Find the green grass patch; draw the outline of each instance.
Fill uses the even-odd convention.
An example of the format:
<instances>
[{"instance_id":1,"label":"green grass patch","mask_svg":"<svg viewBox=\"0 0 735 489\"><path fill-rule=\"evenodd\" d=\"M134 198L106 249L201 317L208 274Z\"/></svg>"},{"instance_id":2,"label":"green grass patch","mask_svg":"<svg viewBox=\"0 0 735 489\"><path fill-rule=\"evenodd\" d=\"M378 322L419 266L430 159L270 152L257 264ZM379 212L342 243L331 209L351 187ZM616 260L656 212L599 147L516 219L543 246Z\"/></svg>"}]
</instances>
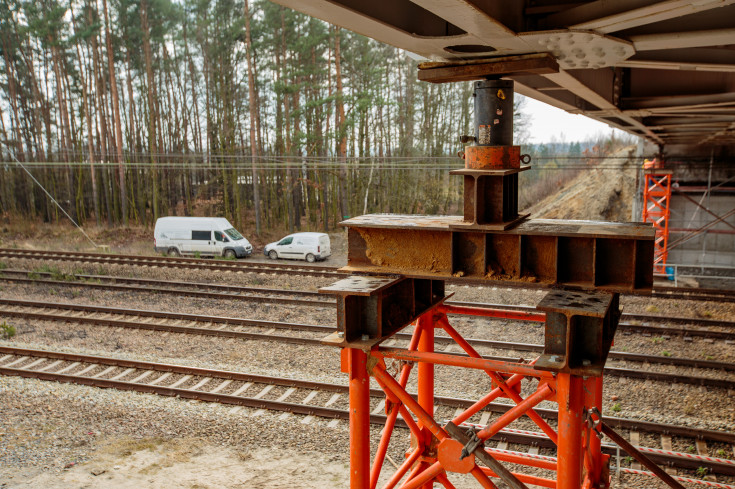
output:
<instances>
[{"instance_id":1,"label":"green grass patch","mask_svg":"<svg viewBox=\"0 0 735 489\"><path fill-rule=\"evenodd\" d=\"M16 333L15 327L11 325L4 321L0 325L0 336L4 339L8 339L13 337Z\"/></svg>"},{"instance_id":2,"label":"green grass patch","mask_svg":"<svg viewBox=\"0 0 735 489\"><path fill-rule=\"evenodd\" d=\"M76 280L74 273L68 274L64 272L58 268L47 265L44 265L35 269L29 273L29 278L38 279L41 277L41 274L48 274L52 280L61 281L72 281ZM34 273L35 276L31 277L31 273Z\"/></svg>"}]
</instances>

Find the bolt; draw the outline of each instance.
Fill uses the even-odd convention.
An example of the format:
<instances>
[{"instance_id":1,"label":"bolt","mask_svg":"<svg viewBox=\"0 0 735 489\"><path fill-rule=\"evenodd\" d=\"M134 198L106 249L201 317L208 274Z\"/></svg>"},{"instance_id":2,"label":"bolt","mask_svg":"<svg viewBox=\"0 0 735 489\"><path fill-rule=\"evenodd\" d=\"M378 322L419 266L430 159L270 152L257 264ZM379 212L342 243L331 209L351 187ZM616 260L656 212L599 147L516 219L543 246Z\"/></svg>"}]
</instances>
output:
<instances>
[{"instance_id":1,"label":"bolt","mask_svg":"<svg viewBox=\"0 0 735 489\"><path fill-rule=\"evenodd\" d=\"M555 355L554 355L550 357L550 361L555 362L560 362L561 360L559 356Z\"/></svg>"},{"instance_id":2,"label":"bolt","mask_svg":"<svg viewBox=\"0 0 735 489\"><path fill-rule=\"evenodd\" d=\"M338 331L337 335L338 335L339 338L344 338L345 334L345 332L343 331Z\"/></svg>"},{"instance_id":3,"label":"bolt","mask_svg":"<svg viewBox=\"0 0 735 489\"><path fill-rule=\"evenodd\" d=\"M370 339L369 335L365 334L364 333L361 337L362 341L368 341Z\"/></svg>"},{"instance_id":4,"label":"bolt","mask_svg":"<svg viewBox=\"0 0 735 489\"><path fill-rule=\"evenodd\" d=\"M586 359L585 358L582 362L582 365L585 366L589 366L591 365L591 361Z\"/></svg>"}]
</instances>

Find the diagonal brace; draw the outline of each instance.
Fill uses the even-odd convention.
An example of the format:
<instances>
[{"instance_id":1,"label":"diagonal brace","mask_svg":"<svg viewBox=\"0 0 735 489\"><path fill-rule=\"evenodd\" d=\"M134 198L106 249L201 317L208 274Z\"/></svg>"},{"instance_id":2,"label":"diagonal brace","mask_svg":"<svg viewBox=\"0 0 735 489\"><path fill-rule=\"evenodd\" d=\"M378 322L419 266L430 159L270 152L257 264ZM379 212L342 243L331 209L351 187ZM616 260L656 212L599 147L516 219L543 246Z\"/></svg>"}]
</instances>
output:
<instances>
[{"instance_id":1,"label":"diagonal brace","mask_svg":"<svg viewBox=\"0 0 735 489\"><path fill-rule=\"evenodd\" d=\"M504 466L488 453L485 450L481 442L472 450L476 457L491 469L512 489L528 489L528 487L520 481ZM464 444L466 448L471 441L469 436L460 428L452 422L448 422L444 427L447 432L456 440ZM473 438L477 438L476 435L473 434Z\"/></svg>"}]
</instances>

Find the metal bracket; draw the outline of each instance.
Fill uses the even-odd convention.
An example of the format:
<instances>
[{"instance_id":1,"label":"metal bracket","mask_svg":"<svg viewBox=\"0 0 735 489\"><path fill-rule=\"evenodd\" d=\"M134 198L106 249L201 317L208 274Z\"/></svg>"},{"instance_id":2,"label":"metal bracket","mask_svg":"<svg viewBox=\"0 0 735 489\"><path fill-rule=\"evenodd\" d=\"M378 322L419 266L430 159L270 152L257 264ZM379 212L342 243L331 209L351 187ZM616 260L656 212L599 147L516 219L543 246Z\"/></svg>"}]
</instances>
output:
<instances>
[{"instance_id":1,"label":"metal bracket","mask_svg":"<svg viewBox=\"0 0 735 489\"><path fill-rule=\"evenodd\" d=\"M589 429L600 439L602 439L603 435L601 431L602 416L597 407L593 407L585 412L585 421Z\"/></svg>"},{"instance_id":2,"label":"metal bracket","mask_svg":"<svg viewBox=\"0 0 735 489\"><path fill-rule=\"evenodd\" d=\"M460 461L467 457L474 453L477 448L481 446L484 448L484 441L478 438L474 429L470 428L467 432L467 436L469 437L469 441L465 445L460 455Z\"/></svg>"},{"instance_id":3,"label":"metal bracket","mask_svg":"<svg viewBox=\"0 0 735 489\"><path fill-rule=\"evenodd\" d=\"M537 306L539 310L546 312L544 352L534 366L538 369L584 376L601 376L611 346L621 313L619 307L619 297L617 293L553 290L547 294Z\"/></svg>"},{"instance_id":4,"label":"metal bracket","mask_svg":"<svg viewBox=\"0 0 735 489\"><path fill-rule=\"evenodd\" d=\"M445 295L443 280L419 279L391 276L352 276L320 289L320 293L336 295L337 301L337 331L323 339L324 343L333 346L369 349L400 330L451 296Z\"/></svg>"}]
</instances>

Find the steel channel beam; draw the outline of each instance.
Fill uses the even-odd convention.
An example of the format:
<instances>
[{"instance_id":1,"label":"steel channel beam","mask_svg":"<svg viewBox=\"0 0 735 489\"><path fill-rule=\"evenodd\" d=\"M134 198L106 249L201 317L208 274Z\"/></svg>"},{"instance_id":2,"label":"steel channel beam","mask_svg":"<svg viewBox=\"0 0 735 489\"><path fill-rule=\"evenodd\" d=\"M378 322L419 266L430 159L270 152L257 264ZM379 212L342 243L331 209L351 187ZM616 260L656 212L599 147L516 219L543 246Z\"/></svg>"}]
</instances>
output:
<instances>
[{"instance_id":1,"label":"steel channel beam","mask_svg":"<svg viewBox=\"0 0 735 489\"><path fill-rule=\"evenodd\" d=\"M342 221L341 225L348 228L348 265L342 271L353 273L385 274L394 273L416 278L449 279L460 282L467 279L502 285L509 283L521 284L536 283L619 292L651 294L653 282L653 250L654 230L648 224L550 220L528 220L506 231L458 230L454 227L465 222L459 216L366 215Z\"/></svg>"}]
</instances>

